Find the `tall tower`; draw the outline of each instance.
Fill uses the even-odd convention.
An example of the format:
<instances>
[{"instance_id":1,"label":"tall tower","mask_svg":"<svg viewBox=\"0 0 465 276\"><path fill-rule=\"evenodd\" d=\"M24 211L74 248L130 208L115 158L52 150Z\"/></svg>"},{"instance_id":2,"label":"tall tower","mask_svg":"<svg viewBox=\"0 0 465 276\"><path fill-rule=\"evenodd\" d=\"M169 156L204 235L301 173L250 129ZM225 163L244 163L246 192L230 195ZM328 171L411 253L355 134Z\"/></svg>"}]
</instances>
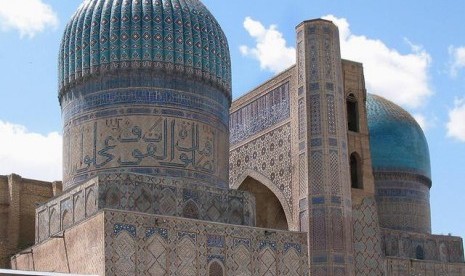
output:
<instances>
[{"instance_id":1,"label":"tall tower","mask_svg":"<svg viewBox=\"0 0 465 276\"><path fill-rule=\"evenodd\" d=\"M347 136L345 98L343 91L343 85L338 28L330 21L318 19L304 22L297 26L297 74L299 119L299 158L299 166L300 174L307 178L307 184L303 194L307 196L300 200L300 219L301 229L308 232L309 252L311 275L354 275L353 260L351 194L347 148Z\"/></svg>"},{"instance_id":2,"label":"tall tower","mask_svg":"<svg viewBox=\"0 0 465 276\"><path fill-rule=\"evenodd\" d=\"M61 46L59 62L59 97L64 125L63 130L63 181L65 190L102 172L113 173L140 173L161 176L176 176L187 180L193 184L202 184L210 186L227 187L229 138L228 121L231 92L230 60L227 40L220 26L201 1L157 1L111 1L95 0L86 2L73 17L66 27Z\"/></svg>"}]
</instances>

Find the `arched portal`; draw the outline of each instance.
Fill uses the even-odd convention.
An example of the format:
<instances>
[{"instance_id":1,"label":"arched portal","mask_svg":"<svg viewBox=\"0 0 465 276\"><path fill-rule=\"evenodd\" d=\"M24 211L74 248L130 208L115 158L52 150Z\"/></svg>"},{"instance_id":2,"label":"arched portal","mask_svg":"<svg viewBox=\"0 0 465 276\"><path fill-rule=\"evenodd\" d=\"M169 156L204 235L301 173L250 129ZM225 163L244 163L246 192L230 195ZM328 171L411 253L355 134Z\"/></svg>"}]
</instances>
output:
<instances>
[{"instance_id":1,"label":"arched portal","mask_svg":"<svg viewBox=\"0 0 465 276\"><path fill-rule=\"evenodd\" d=\"M257 180L251 177L246 177L244 181L241 184L238 189L249 192L255 196L256 204L256 226L258 227L275 229L282 230L289 230L288 224L284 210L279 200L273 192L267 187L263 184Z\"/></svg>"}]
</instances>

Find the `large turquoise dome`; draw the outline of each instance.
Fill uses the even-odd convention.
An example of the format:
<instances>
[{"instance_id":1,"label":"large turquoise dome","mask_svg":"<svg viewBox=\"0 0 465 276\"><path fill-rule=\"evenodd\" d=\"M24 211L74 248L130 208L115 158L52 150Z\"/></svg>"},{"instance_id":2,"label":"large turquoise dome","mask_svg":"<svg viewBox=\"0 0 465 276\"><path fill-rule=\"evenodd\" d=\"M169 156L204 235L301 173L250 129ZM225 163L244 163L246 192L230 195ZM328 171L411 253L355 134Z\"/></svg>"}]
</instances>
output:
<instances>
[{"instance_id":1,"label":"large turquoise dome","mask_svg":"<svg viewBox=\"0 0 465 276\"><path fill-rule=\"evenodd\" d=\"M145 68L170 72L179 72L186 78L200 79L207 83L219 88L230 96L231 85L230 60L227 40L221 28L215 19L203 4L198 0L88 0L83 3L66 27L63 38L59 55L59 84L60 98L70 88L80 83L84 80L104 72L127 70L134 68Z\"/></svg>"},{"instance_id":2,"label":"large turquoise dome","mask_svg":"<svg viewBox=\"0 0 465 276\"><path fill-rule=\"evenodd\" d=\"M175 177L192 185L204 185L223 188L227 186L228 175L229 129L229 108L231 104L231 81L229 49L225 35L215 18L199 0L85 0L65 28L59 55L59 97L63 121L63 181L65 189L81 183L102 173L137 173L167 177Z\"/></svg>"},{"instance_id":3,"label":"large turquoise dome","mask_svg":"<svg viewBox=\"0 0 465 276\"><path fill-rule=\"evenodd\" d=\"M424 134L421 128L412 116L406 111L397 105L379 96L368 94L366 103L367 109L368 124L370 136L370 143L372 162L374 172L404 172L417 174L431 179L430 162L428 145Z\"/></svg>"}]
</instances>

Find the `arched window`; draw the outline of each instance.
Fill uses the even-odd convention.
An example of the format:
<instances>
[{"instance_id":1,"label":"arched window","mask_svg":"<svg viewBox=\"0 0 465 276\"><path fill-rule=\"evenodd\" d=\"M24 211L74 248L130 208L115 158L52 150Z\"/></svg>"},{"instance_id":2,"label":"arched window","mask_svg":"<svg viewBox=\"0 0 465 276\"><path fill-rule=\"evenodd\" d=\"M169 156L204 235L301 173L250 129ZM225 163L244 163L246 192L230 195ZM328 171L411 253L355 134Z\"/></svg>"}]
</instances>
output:
<instances>
[{"instance_id":1,"label":"arched window","mask_svg":"<svg viewBox=\"0 0 465 276\"><path fill-rule=\"evenodd\" d=\"M424 251L422 247L423 246L418 245L416 248L416 259L423 260L424 260Z\"/></svg>"},{"instance_id":2,"label":"arched window","mask_svg":"<svg viewBox=\"0 0 465 276\"><path fill-rule=\"evenodd\" d=\"M358 132L359 130L359 124L358 105L357 100L353 94L349 94L347 98L347 115L348 129L349 131Z\"/></svg>"},{"instance_id":3,"label":"arched window","mask_svg":"<svg viewBox=\"0 0 465 276\"><path fill-rule=\"evenodd\" d=\"M212 262L209 267L209 276L222 276L224 275L223 270L223 268L216 260Z\"/></svg>"},{"instance_id":4,"label":"arched window","mask_svg":"<svg viewBox=\"0 0 465 276\"><path fill-rule=\"evenodd\" d=\"M351 154L350 159L350 165L351 183L351 187L357 189L363 189L362 174L360 156L355 152Z\"/></svg>"}]
</instances>

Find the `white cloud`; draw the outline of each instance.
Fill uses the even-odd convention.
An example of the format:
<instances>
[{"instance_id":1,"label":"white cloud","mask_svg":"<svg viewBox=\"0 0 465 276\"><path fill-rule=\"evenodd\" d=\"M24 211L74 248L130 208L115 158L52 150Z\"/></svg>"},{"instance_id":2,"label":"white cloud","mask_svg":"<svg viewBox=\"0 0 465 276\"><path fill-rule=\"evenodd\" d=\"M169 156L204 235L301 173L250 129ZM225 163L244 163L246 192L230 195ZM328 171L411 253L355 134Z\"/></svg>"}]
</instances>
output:
<instances>
[{"instance_id":1,"label":"white cloud","mask_svg":"<svg viewBox=\"0 0 465 276\"><path fill-rule=\"evenodd\" d=\"M447 129L447 136L456 139L465 143L465 98L463 99L456 99L454 103L454 107L449 112L449 119L446 125Z\"/></svg>"},{"instance_id":2,"label":"white cloud","mask_svg":"<svg viewBox=\"0 0 465 276\"><path fill-rule=\"evenodd\" d=\"M448 48L450 59L451 57L450 73L452 77L456 77L458 72L458 70L463 69L465 68L465 46L461 47L457 47L451 46Z\"/></svg>"},{"instance_id":3,"label":"white cloud","mask_svg":"<svg viewBox=\"0 0 465 276\"><path fill-rule=\"evenodd\" d=\"M420 126L424 132L435 126L435 120L432 120L428 118L422 114L418 113L416 113L412 115L417 122Z\"/></svg>"},{"instance_id":4,"label":"white cloud","mask_svg":"<svg viewBox=\"0 0 465 276\"><path fill-rule=\"evenodd\" d=\"M41 180L53 181L62 179L62 136L56 132L49 133L45 136L37 133L29 132L24 126L1 121L0 119L0 175L6 175L15 173L27 178L31 178Z\"/></svg>"},{"instance_id":5,"label":"white cloud","mask_svg":"<svg viewBox=\"0 0 465 276\"><path fill-rule=\"evenodd\" d=\"M423 105L429 97L433 94L428 81L428 72L432 59L428 52L418 45L417 46L406 40L412 51L407 54L401 54L395 49L389 48L384 42L361 35L356 35L351 33L349 22L344 18L338 18L332 15L328 15L323 17L334 22L339 28L341 43L341 54L343 58L349 59L363 63L366 84L368 92L378 94L391 100L401 105L416 108Z\"/></svg>"},{"instance_id":6,"label":"white cloud","mask_svg":"<svg viewBox=\"0 0 465 276\"><path fill-rule=\"evenodd\" d=\"M0 30L7 30L14 29L20 32L21 37L27 36L31 38L36 34L43 31L48 27L56 28L59 21L57 15L50 5L46 4L41 0L0 0Z\"/></svg>"},{"instance_id":7,"label":"white cloud","mask_svg":"<svg viewBox=\"0 0 465 276\"><path fill-rule=\"evenodd\" d=\"M240 46L241 53L246 56L259 60L261 69L270 71L276 74L282 71L295 63L296 53L295 48L286 46L286 41L283 37L282 33L278 31L276 25L271 25L267 28L260 22L246 16L243 25L251 37L255 39L256 45L253 47L249 47L244 45Z\"/></svg>"}]
</instances>

